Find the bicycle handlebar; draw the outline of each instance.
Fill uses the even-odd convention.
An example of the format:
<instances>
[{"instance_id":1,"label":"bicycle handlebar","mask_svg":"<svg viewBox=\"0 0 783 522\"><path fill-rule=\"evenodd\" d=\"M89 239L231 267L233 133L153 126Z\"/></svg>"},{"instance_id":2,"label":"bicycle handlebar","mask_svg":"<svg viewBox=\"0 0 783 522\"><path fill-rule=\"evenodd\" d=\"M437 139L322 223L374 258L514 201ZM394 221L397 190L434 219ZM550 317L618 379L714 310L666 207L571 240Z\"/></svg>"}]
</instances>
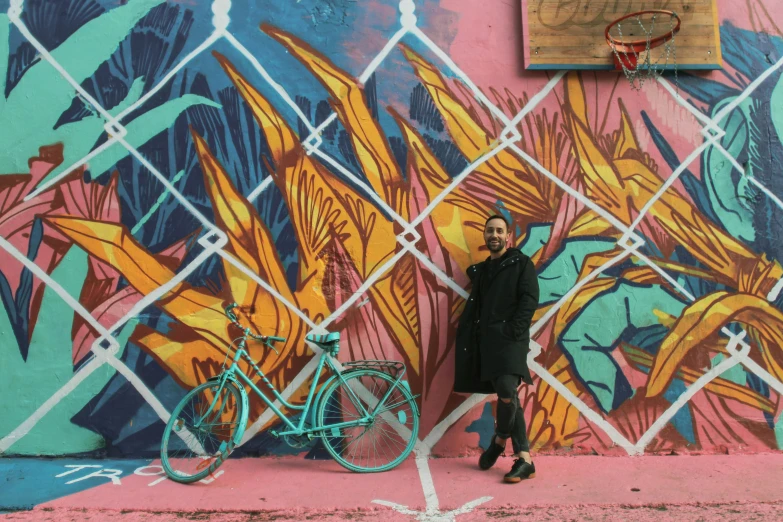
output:
<instances>
[{"instance_id":1,"label":"bicycle handlebar","mask_svg":"<svg viewBox=\"0 0 783 522\"><path fill-rule=\"evenodd\" d=\"M279 352L274 347L272 343L277 342L285 342L286 338L282 337L257 335L253 333L250 329L243 326L239 321L237 316L233 310L239 307L237 303L234 302L225 307L225 313L230 320L245 333L246 337L248 337L261 342L279 355Z\"/></svg>"}]
</instances>

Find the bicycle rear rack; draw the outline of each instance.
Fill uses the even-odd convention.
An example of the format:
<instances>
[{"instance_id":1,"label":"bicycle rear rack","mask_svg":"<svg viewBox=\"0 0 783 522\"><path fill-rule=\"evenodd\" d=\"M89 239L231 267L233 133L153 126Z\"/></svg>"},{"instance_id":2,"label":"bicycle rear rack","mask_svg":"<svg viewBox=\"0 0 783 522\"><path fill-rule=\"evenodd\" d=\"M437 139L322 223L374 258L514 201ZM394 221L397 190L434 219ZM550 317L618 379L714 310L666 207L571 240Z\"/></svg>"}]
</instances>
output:
<instances>
[{"instance_id":1,"label":"bicycle rear rack","mask_svg":"<svg viewBox=\"0 0 783 522\"><path fill-rule=\"evenodd\" d=\"M360 360L358 361L354 361L342 363L342 365L346 370L365 369L377 370L390 375L394 378L397 379L401 378L406 372L406 368L404 363L400 361L384 360Z\"/></svg>"}]
</instances>

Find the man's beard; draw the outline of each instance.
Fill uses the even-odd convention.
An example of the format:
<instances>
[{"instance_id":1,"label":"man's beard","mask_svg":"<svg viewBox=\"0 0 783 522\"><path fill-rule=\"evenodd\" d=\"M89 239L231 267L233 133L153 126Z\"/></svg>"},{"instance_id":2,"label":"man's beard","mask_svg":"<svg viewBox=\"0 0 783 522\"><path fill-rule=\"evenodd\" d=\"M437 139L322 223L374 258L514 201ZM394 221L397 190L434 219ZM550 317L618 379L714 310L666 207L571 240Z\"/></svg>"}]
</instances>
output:
<instances>
[{"instance_id":1,"label":"man's beard","mask_svg":"<svg viewBox=\"0 0 783 522\"><path fill-rule=\"evenodd\" d=\"M488 241L487 240L486 245L487 247L490 252L498 252L502 251L505 245L505 242L501 241L497 241L497 242L493 244Z\"/></svg>"}]
</instances>

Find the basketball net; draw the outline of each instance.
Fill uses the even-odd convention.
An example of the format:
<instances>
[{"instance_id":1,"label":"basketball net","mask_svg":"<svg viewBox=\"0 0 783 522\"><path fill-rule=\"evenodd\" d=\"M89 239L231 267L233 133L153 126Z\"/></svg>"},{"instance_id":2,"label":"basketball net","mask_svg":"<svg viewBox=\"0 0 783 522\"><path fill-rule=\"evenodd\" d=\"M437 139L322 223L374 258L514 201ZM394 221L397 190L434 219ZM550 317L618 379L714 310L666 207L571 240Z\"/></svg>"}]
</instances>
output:
<instances>
[{"instance_id":1,"label":"basketball net","mask_svg":"<svg viewBox=\"0 0 783 522\"><path fill-rule=\"evenodd\" d=\"M650 13L651 18L645 23L642 19L644 12L613 23L611 27L613 34L608 43L612 50L616 69L622 69L633 90L640 91L647 80L657 80L671 62L675 78L675 86L678 93L678 84L675 37L678 28L675 25L676 14ZM655 42L654 34L657 22L660 32L660 24L665 22L658 22L659 14L669 17L669 31L670 35L661 42ZM623 34L624 25L628 34L637 29L641 30L644 37L637 39L625 41ZM651 50L658 47L663 47L663 51L653 62Z\"/></svg>"}]
</instances>

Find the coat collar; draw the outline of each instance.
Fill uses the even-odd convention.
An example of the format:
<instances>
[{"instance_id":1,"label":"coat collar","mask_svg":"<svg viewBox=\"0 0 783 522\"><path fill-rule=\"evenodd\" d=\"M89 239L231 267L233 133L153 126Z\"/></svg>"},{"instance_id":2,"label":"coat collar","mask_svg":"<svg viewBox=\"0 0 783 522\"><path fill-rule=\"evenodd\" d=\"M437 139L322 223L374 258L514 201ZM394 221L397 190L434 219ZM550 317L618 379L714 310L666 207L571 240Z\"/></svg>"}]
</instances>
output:
<instances>
[{"instance_id":1,"label":"coat collar","mask_svg":"<svg viewBox=\"0 0 783 522\"><path fill-rule=\"evenodd\" d=\"M490 280L487 283L491 282L501 271L510 266L514 265L524 259L524 255L517 248L509 248L505 254L501 258L500 264ZM485 273L490 263L491 257L488 257L485 261L479 264L482 273Z\"/></svg>"},{"instance_id":2,"label":"coat collar","mask_svg":"<svg viewBox=\"0 0 783 522\"><path fill-rule=\"evenodd\" d=\"M501 260L499 270L504 268L510 265L520 261L523 257L521 251L515 248L508 248L505 254L500 258ZM480 264L484 265L482 268L486 268L491 260L491 256L488 256L484 262Z\"/></svg>"},{"instance_id":3,"label":"coat collar","mask_svg":"<svg viewBox=\"0 0 783 522\"><path fill-rule=\"evenodd\" d=\"M523 260L526 256L518 249L513 247L508 249L504 255L496 273L496 275L503 269ZM467 271L467 274L471 282L475 282L475 277L484 272L489 265L491 258L489 255L485 260L470 266Z\"/></svg>"}]
</instances>

